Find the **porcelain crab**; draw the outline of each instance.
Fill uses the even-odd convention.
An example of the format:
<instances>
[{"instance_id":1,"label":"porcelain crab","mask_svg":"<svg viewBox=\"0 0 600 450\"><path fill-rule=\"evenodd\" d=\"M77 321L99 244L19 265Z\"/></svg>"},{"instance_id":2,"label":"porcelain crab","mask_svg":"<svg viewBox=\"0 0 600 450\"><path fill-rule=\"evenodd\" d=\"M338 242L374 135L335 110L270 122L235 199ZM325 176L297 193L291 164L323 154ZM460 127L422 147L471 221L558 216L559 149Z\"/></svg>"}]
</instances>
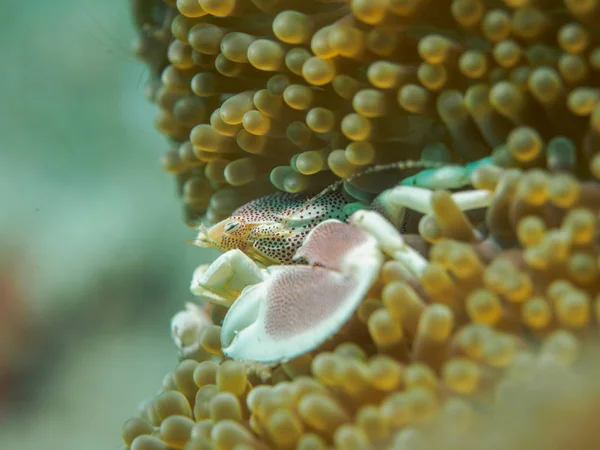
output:
<instances>
[{"instance_id":1,"label":"porcelain crab","mask_svg":"<svg viewBox=\"0 0 600 450\"><path fill-rule=\"evenodd\" d=\"M207 230L202 229L197 242L203 246L208 244L227 251L210 265L200 266L193 275L190 291L200 299L229 308L222 325L221 342L224 354L234 359L271 363L282 362L311 351L337 332L350 318L376 279L385 259L389 257L400 262L409 274L418 279L428 264L422 255L408 245L397 228L381 214L373 210L359 209L348 214L347 205L335 200L327 199L312 205L312 215L307 209L293 208L291 221L288 204L282 216L282 196L260 200L241 208L230 218ZM381 194L380 203L401 218L406 208L425 214L431 214L432 191L421 187L400 185ZM203 322L187 317L198 312L191 309L173 318L172 326L173 336L184 354L198 345L192 337L200 335L188 329ZM452 193L453 202L463 211L487 207L491 201L492 193L483 189ZM278 204L280 210L260 209L266 204Z\"/></svg>"}]
</instances>

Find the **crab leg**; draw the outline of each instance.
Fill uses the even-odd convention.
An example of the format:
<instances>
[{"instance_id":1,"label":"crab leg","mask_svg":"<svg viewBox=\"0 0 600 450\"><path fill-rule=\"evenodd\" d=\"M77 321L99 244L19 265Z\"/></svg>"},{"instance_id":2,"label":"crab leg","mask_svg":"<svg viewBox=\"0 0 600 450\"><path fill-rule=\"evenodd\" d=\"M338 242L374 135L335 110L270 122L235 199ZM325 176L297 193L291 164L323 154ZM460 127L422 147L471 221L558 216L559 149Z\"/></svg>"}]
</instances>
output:
<instances>
[{"instance_id":1,"label":"crab leg","mask_svg":"<svg viewBox=\"0 0 600 450\"><path fill-rule=\"evenodd\" d=\"M243 289L247 286L259 283L265 279L264 269L259 268L257 264L240 250L234 249L225 253L215 260L212 264L199 266L195 271L192 280L190 288L191 292L198 297L209 302L226 306L230 306L235 300Z\"/></svg>"},{"instance_id":2,"label":"crab leg","mask_svg":"<svg viewBox=\"0 0 600 450\"><path fill-rule=\"evenodd\" d=\"M404 208L408 208L423 214L431 214L433 211L431 205L431 200L433 195L433 191L424 188L409 186L397 186L382 193L377 199L386 210L398 211ZM492 192L484 190L473 190L461 192L453 193L452 198L460 209L464 211L485 207L490 204L493 196Z\"/></svg>"}]
</instances>

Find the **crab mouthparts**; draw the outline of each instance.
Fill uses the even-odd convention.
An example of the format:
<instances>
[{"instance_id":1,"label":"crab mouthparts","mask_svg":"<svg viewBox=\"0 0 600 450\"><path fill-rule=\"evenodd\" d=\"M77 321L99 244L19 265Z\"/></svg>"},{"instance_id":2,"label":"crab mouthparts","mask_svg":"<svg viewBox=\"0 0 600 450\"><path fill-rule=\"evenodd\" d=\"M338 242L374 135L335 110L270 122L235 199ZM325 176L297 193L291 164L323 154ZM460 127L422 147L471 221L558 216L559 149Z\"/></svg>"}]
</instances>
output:
<instances>
[{"instance_id":1,"label":"crab mouthparts","mask_svg":"<svg viewBox=\"0 0 600 450\"><path fill-rule=\"evenodd\" d=\"M205 248L207 247L211 247L210 243L206 237L204 236L198 236L197 238L190 242L192 242L196 246Z\"/></svg>"},{"instance_id":2,"label":"crab mouthparts","mask_svg":"<svg viewBox=\"0 0 600 450\"><path fill-rule=\"evenodd\" d=\"M191 242L196 246L204 248L213 247L217 247L217 243L210 236L209 231L205 225L202 222L199 227L199 231L197 237Z\"/></svg>"}]
</instances>

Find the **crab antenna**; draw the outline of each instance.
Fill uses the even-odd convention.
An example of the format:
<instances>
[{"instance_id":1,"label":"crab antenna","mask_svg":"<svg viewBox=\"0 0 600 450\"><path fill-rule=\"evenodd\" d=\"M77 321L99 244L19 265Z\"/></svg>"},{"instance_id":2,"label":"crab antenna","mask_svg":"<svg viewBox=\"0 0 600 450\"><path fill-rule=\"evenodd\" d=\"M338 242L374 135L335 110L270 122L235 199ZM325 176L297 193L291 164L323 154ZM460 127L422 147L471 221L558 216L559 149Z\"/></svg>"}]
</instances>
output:
<instances>
[{"instance_id":1,"label":"crab antenna","mask_svg":"<svg viewBox=\"0 0 600 450\"><path fill-rule=\"evenodd\" d=\"M451 165L453 164L446 162L419 160L406 160L390 163L371 166L361 171L355 173L346 178L337 181L331 184L314 196L307 200L302 209L306 208L323 196L338 189L343 183L352 181L362 176L393 169L402 170L414 168L433 169ZM284 219L283 223L287 223L287 219Z\"/></svg>"}]
</instances>

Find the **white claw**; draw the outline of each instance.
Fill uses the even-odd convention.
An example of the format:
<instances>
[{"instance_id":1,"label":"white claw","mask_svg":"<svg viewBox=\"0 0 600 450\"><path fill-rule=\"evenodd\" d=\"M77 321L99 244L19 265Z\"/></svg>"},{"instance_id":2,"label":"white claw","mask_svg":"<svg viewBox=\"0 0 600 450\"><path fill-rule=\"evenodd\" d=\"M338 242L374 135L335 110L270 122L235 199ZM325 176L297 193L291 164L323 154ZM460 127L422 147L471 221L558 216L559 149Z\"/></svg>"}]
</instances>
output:
<instances>
[{"instance_id":1,"label":"white claw","mask_svg":"<svg viewBox=\"0 0 600 450\"><path fill-rule=\"evenodd\" d=\"M221 340L222 346L225 348L230 346L233 340L237 337L240 332L255 324L258 318L262 300L266 297L265 288L265 283L263 282L250 286L243 290L238 299L230 308L226 316L222 327Z\"/></svg>"},{"instance_id":2,"label":"white claw","mask_svg":"<svg viewBox=\"0 0 600 450\"><path fill-rule=\"evenodd\" d=\"M265 278L265 274L264 270L259 268L252 260L238 249L226 252L214 261L210 266L204 265L197 268L193 276L190 288L191 292L196 296L211 303L229 306L233 303L243 289L247 286L261 282Z\"/></svg>"},{"instance_id":3,"label":"white claw","mask_svg":"<svg viewBox=\"0 0 600 450\"><path fill-rule=\"evenodd\" d=\"M350 318L362 300L379 273L383 258L375 239L357 228L334 220L325 220L312 230L296 254L309 261L308 265L271 266L268 270L269 276L260 283L246 288L228 311L222 326L221 341L224 353L233 359L266 362L282 362L311 351L338 331Z\"/></svg>"},{"instance_id":4,"label":"white claw","mask_svg":"<svg viewBox=\"0 0 600 450\"><path fill-rule=\"evenodd\" d=\"M418 277L422 274L427 265L427 260L415 250L406 244L402 236L392 224L379 214L372 211L360 210L355 213L349 218L349 222L353 225L371 234L377 241L382 251L394 259L400 262L413 274Z\"/></svg>"}]
</instances>

